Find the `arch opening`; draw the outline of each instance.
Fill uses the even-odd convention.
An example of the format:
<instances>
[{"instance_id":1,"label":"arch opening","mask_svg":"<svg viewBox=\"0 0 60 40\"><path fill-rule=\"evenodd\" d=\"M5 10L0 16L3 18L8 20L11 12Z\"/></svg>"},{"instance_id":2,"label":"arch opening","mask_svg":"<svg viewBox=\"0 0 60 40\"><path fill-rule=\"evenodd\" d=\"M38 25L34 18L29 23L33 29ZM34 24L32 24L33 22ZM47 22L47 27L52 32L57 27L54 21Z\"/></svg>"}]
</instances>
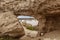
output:
<instances>
[{"instance_id":1,"label":"arch opening","mask_svg":"<svg viewBox=\"0 0 60 40\"><path fill-rule=\"evenodd\" d=\"M35 28L37 27L39 22L35 17L31 16L26 16L22 15L21 17L21 15L16 18L18 18L20 23L25 27L28 29L33 30L37 30Z\"/></svg>"}]
</instances>

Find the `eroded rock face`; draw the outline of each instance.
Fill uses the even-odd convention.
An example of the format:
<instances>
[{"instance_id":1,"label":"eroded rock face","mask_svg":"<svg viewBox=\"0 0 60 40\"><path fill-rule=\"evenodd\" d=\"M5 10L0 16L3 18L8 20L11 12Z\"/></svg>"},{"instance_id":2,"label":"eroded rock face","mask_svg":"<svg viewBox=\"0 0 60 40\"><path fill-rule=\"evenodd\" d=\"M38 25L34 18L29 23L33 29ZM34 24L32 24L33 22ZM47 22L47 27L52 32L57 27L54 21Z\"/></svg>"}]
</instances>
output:
<instances>
[{"instance_id":1,"label":"eroded rock face","mask_svg":"<svg viewBox=\"0 0 60 40\"><path fill-rule=\"evenodd\" d=\"M28 12L31 16L32 15L36 14L34 13L39 14L37 13L42 14L47 14L45 15L50 14L48 15L53 14L59 14L60 12L60 0L37 0L39 1L35 0L1 0L0 3L0 10L6 11L10 10L15 12L15 14L19 14L23 15L21 14L26 15L28 15ZM16 13L16 12L17 12L18 13ZM34 14L32 14L32 13L33 13Z\"/></svg>"},{"instance_id":2,"label":"eroded rock face","mask_svg":"<svg viewBox=\"0 0 60 40\"><path fill-rule=\"evenodd\" d=\"M41 12L46 15L51 15L51 14L55 15L56 14L60 14L60 0L45 0L45 1L41 3L39 9L40 7L39 12Z\"/></svg>"},{"instance_id":3,"label":"eroded rock face","mask_svg":"<svg viewBox=\"0 0 60 40\"><path fill-rule=\"evenodd\" d=\"M55 27L55 25L58 25L60 23L58 22L59 18L58 17L56 18L57 19L55 23L55 19L53 19L53 17L51 17L51 20L48 20L48 22L47 22L47 19L50 19L50 18L48 18L46 19L46 17L45 16L47 16L47 17L51 15L55 15L56 16L56 13L57 15L60 15L60 0L39 0L37 1L37 0L2 0L0 1L0 11L13 11L15 15L29 15L29 16L33 16L39 20L40 23L39 23L39 27L37 28L39 31L42 31L42 28L44 29L43 31L46 30L46 31L49 30L51 26L53 24L52 21L54 21L53 29ZM43 27L46 27L46 25L48 25L47 27L47 29L44 28ZM51 25L49 25L50 23ZM58 24L55 24L58 23ZM48 27L48 26L50 26ZM58 19L57 18L58 18ZM46 23L47 22L47 23ZM57 26L56 27L57 27ZM59 27L59 26L58 27Z\"/></svg>"},{"instance_id":4,"label":"eroded rock face","mask_svg":"<svg viewBox=\"0 0 60 40\"><path fill-rule=\"evenodd\" d=\"M0 36L2 36L6 35L14 37L23 36L24 34L24 30L21 25L18 21L17 17L12 13L14 12L3 12L5 13L0 13Z\"/></svg>"},{"instance_id":5,"label":"eroded rock face","mask_svg":"<svg viewBox=\"0 0 60 40\"><path fill-rule=\"evenodd\" d=\"M20 14L23 15L21 14L25 15L28 15L28 13L31 15L35 14L37 11L40 3L44 2L46 0L37 0L39 1L35 0L1 0L0 3L0 9L4 11L6 11L10 10L15 12L15 14ZM16 13L16 12L17 12L18 13Z\"/></svg>"}]
</instances>

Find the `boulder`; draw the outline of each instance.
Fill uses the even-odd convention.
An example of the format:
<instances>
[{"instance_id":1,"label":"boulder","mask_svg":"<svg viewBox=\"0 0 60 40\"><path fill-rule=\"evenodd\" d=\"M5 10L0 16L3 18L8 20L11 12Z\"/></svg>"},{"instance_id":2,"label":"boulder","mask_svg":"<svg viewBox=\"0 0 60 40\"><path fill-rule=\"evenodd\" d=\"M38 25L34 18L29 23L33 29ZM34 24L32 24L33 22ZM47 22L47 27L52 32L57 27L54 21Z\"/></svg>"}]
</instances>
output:
<instances>
[{"instance_id":1,"label":"boulder","mask_svg":"<svg viewBox=\"0 0 60 40\"><path fill-rule=\"evenodd\" d=\"M4 36L7 35L13 37L20 37L24 35L24 30L20 23L19 22L17 18L13 13L14 12L3 12L5 13L0 13L0 36Z\"/></svg>"},{"instance_id":2,"label":"boulder","mask_svg":"<svg viewBox=\"0 0 60 40\"><path fill-rule=\"evenodd\" d=\"M23 27L25 32L25 35L29 37L34 37L32 38L37 37L38 37L38 31L32 30L30 30L25 27Z\"/></svg>"}]
</instances>

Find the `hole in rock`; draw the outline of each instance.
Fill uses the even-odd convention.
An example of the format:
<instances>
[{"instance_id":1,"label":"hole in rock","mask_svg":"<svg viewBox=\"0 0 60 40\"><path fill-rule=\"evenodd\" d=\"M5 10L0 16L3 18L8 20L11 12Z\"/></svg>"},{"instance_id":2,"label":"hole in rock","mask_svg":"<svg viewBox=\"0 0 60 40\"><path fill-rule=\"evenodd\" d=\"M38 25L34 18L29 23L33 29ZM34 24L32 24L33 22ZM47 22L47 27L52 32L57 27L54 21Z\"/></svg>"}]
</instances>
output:
<instances>
[{"instance_id":1,"label":"hole in rock","mask_svg":"<svg viewBox=\"0 0 60 40\"><path fill-rule=\"evenodd\" d=\"M19 21L22 25L28 29L33 30L38 26L38 21L35 17L29 16L18 16L17 19L18 17Z\"/></svg>"}]
</instances>

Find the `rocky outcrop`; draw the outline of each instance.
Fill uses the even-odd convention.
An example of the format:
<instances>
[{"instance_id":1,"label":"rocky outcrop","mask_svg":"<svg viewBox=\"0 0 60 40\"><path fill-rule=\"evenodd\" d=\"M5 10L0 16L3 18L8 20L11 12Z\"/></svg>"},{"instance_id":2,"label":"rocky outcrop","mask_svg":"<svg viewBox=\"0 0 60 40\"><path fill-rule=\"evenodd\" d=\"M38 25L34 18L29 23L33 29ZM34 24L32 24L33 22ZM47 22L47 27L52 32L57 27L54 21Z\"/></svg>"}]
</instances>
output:
<instances>
[{"instance_id":1,"label":"rocky outcrop","mask_svg":"<svg viewBox=\"0 0 60 40\"><path fill-rule=\"evenodd\" d=\"M30 15L39 14L46 14L44 15L50 14L48 15L53 14L59 14L60 12L60 0L37 0L39 1L35 0L1 0L0 3L0 10L6 11L10 10L15 12L15 14L26 15ZM17 13L16 14L16 12L17 12ZM28 13L29 13L30 14L28 14Z\"/></svg>"},{"instance_id":2,"label":"rocky outcrop","mask_svg":"<svg viewBox=\"0 0 60 40\"><path fill-rule=\"evenodd\" d=\"M42 31L43 28L43 31L50 29L51 26L53 24L54 21L54 24L52 28L54 28L56 24L56 28L58 26L58 29L60 25L59 24L60 24L60 22L57 21L60 19L58 17L56 17L56 15L58 16L58 15L60 15L60 0L39 0L37 1L37 0L2 0L0 1L0 11L6 12L5 11L13 11L15 15L30 15L30 16L34 16L35 18L39 20L39 26L37 28L39 31ZM51 20L50 18L52 18ZM53 15L51 16L51 15ZM48 26L46 27L46 26ZM50 17L49 17L50 16ZM54 16L54 17L53 16ZM57 18L58 18L58 19ZM49 19L50 19L50 20ZM56 19L56 20L55 19ZM55 22L56 21L56 22ZM57 24L58 23L58 24ZM59 26L58 26L59 25ZM48 27L49 26L49 27ZM46 29L47 28L47 29Z\"/></svg>"},{"instance_id":3,"label":"rocky outcrop","mask_svg":"<svg viewBox=\"0 0 60 40\"><path fill-rule=\"evenodd\" d=\"M24 30L20 23L19 22L17 18L13 13L14 12L3 12L5 13L0 13L0 36L6 36L7 35L13 37L20 37L24 35Z\"/></svg>"}]
</instances>

